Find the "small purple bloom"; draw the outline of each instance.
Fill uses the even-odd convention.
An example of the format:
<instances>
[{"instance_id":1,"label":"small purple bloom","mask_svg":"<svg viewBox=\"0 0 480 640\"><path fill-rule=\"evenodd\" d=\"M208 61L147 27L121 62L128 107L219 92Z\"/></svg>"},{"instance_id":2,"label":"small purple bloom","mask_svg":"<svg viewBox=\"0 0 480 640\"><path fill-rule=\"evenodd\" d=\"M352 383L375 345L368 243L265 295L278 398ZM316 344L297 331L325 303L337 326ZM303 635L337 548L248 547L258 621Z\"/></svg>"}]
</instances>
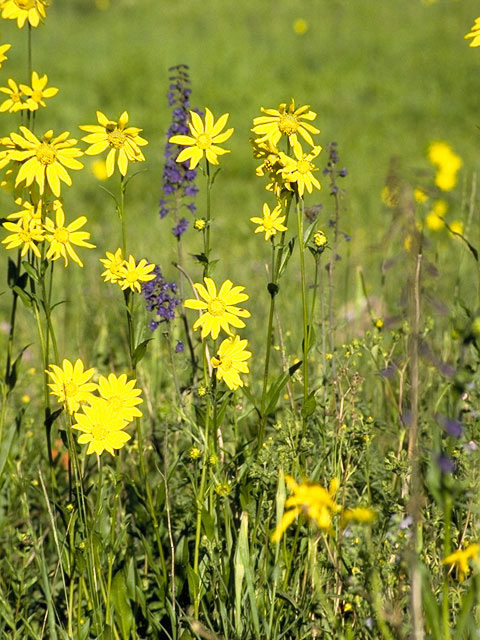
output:
<instances>
[{"instance_id":1,"label":"small purple bloom","mask_svg":"<svg viewBox=\"0 0 480 640\"><path fill-rule=\"evenodd\" d=\"M437 456L436 461L439 468L442 474L447 475L445 474L453 473L455 469L455 464L452 458L443 453L442 453Z\"/></svg>"},{"instance_id":2,"label":"small purple bloom","mask_svg":"<svg viewBox=\"0 0 480 640\"><path fill-rule=\"evenodd\" d=\"M189 225L189 221L182 217L176 226L172 228L172 232L175 237L180 238L187 229L188 225Z\"/></svg>"},{"instance_id":3,"label":"small purple bloom","mask_svg":"<svg viewBox=\"0 0 480 640\"><path fill-rule=\"evenodd\" d=\"M171 282L167 282L162 274L160 267L157 264L153 272L156 276L153 280L143 283L142 288L142 293L144 297L147 310L156 314L156 320L152 320L149 325L150 329L154 332L158 327L160 322L172 320L175 316L175 308L180 304L180 300L175 296L177 289L176 283Z\"/></svg>"},{"instance_id":4,"label":"small purple bloom","mask_svg":"<svg viewBox=\"0 0 480 640\"><path fill-rule=\"evenodd\" d=\"M175 350L178 353L184 353L184 345L182 341L180 340L179 339L176 345Z\"/></svg>"}]
</instances>

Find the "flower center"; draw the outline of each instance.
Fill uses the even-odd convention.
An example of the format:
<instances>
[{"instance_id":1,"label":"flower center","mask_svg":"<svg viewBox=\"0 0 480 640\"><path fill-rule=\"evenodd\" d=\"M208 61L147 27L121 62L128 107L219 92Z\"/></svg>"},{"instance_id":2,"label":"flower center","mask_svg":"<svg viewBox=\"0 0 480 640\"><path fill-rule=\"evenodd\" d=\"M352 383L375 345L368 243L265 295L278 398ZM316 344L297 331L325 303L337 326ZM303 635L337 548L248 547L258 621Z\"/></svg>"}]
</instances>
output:
<instances>
[{"instance_id":1,"label":"flower center","mask_svg":"<svg viewBox=\"0 0 480 640\"><path fill-rule=\"evenodd\" d=\"M20 231L19 234L19 236L22 242L25 243L29 243L31 240L31 235L29 232L25 231Z\"/></svg>"},{"instance_id":2,"label":"flower center","mask_svg":"<svg viewBox=\"0 0 480 640\"><path fill-rule=\"evenodd\" d=\"M110 432L108 428L102 425L97 425L93 427L92 432L92 437L94 440L101 441L106 440Z\"/></svg>"},{"instance_id":3,"label":"flower center","mask_svg":"<svg viewBox=\"0 0 480 640\"><path fill-rule=\"evenodd\" d=\"M126 140L126 136L122 131L117 128L115 128L107 134L107 139L110 145L115 148L121 148L125 144Z\"/></svg>"},{"instance_id":4,"label":"flower center","mask_svg":"<svg viewBox=\"0 0 480 640\"><path fill-rule=\"evenodd\" d=\"M231 369L232 367L232 360L227 358L222 360L221 361L219 366L225 371L227 371Z\"/></svg>"},{"instance_id":5,"label":"flower center","mask_svg":"<svg viewBox=\"0 0 480 640\"><path fill-rule=\"evenodd\" d=\"M278 123L278 127L281 132L287 135L291 135L298 130L299 124L296 118L292 115L286 114L281 117Z\"/></svg>"},{"instance_id":6,"label":"flower center","mask_svg":"<svg viewBox=\"0 0 480 640\"><path fill-rule=\"evenodd\" d=\"M19 8L23 10L28 10L34 8L35 4L35 0L14 0L14 2L17 6Z\"/></svg>"},{"instance_id":7,"label":"flower center","mask_svg":"<svg viewBox=\"0 0 480 640\"><path fill-rule=\"evenodd\" d=\"M224 314L226 306L224 302L218 298L212 298L208 304L208 311L211 315L216 316L220 316Z\"/></svg>"},{"instance_id":8,"label":"flower center","mask_svg":"<svg viewBox=\"0 0 480 640\"><path fill-rule=\"evenodd\" d=\"M122 403L119 397L120 396L111 396L108 401L110 406L115 410L117 410L122 407Z\"/></svg>"},{"instance_id":9,"label":"flower center","mask_svg":"<svg viewBox=\"0 0 480 640\"><path fill-rule=\"evenodd\" d=\"M208 134L204 133L198 136L196 140L197 144L197 147L201 149L206 149L210 147L212 143L212 139L211 138Z\"/></svg>"},{"instance_id":10,"label":"flower center","mask_svg":"<svg viewBox=\"0 0 480 640\"><path fill-rule=\"evenodd\" d=\"M42 100L43 94L44 93L40 90L35 90L34 92L33 90L31 97L34 101L38 103Z\"/></svg>"},{"instance_id":11,"label":"flower center","mask_svg":"<svg viewBox=\"0 0 480 640\"><path fill-rule=\"evenodd\" d=\"M312 166L310 162L306 160L299 160L297 164L297 171L300 173L305 174L310 172Z\"/></svg>"},{"instance_id":12,"label":"flower center","mask_svg":"<svg viewBox=\"0 0 480 640\"><path fill-rule=\"evenodd\" d=\"M65 390L65 394L68 398L69 397L75 396L78 390L78 389L77 385L72 381L68 381L64 386Z\"/></svg>"},{"instance_id":13,"label":"flower center","mask_svg":"<svg viewBox=\"0 0 480 640\"><path fill-rule=\"evenodd\" d=\"M63 244L68 243L70 235L68 230L64 227L60 227L55 230L54 235L55 240Z\"/></svg>"},{"instance_id":14,"label":"flower center","mask_svg":"<svg viewBox=\"0 0 480 640\"><path fill-rule=\"evenodd\" d=\"M55 162L56 158L56 151L53 147L43 141L38 148L36 152L36 158L40 164L49 165Z\"/></svg>"},{"instance_id":15,"label":"flower center","mask_svg":"<svg viewBox=\"0 0 480 640\"><path fill-rule=\"evenodd\" d=\"M21 94L18 90L17 92L12 92L10 96L11 101L15 103L17 103L21 101Z\"/></svg>"},{"instance_id":16,"label":"flower center","mask_svg":"<svg viewBox=\"0 0 480 640\"><path fill-rule=\"evenodd\" d=\"M128 271L125 277L125 278L127 282L132 283L136 282L139 279L137 274L136 271L130 271L129 273Z\"/></svg>"},{"instance_id":17,"label":"flower center","mask_svg":"<svg viewBox=\"0 0 480 640\"><path fill-rule=\"evenodd\" d=\"M265 217L263 221L263 225L265 229L270 230L274 226L274 222L271 217Z\"/></svg>"}]
</instances>

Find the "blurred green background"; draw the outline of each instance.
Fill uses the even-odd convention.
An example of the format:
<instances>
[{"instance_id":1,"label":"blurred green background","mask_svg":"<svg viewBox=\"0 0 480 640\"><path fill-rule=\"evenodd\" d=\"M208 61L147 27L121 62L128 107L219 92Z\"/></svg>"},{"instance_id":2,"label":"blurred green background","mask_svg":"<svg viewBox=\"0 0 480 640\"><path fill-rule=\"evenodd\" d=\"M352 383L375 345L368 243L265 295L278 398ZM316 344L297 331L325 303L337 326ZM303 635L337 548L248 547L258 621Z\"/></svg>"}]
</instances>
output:
<instances>
[{"instance_id":1,"label":"blurred green background","mask_svg":"<svg viewBox=\"0 0 480 640\"><path fill-rule=\"evenodd\" d=\"M273 107L294 97L298 105L308 103L318 115L316 124L322 131L316 140L325 148L317 162L322 169L327 161L326 144L337 140L341 163L350 173L341 186L347 189L340 227L352 237L340 266L347 290L356 291L355 268L363 265L368 283L377 283L382 252L381 242L392 217L379 198L394 155L404 167L434 172L425 155L430 140L445 139L464 160L455 196L448 195L460 218L462 193L467 193L477 167L480 115L479 110L480 50L470 48L464 38L480 11L475 0L244 0L235 3L228 0L52 0L44 26L33 30L33 69L49 75L49 83L61 90L38 115L35 126L37 135L50 128L80 137L79 125L96 123L95 112L98 108L114 119L126 108L132 125L142 127L150 145L144 149L148 162L134 169L148 169L133 180L128 191L129 247L138 259L143 255L160 264L171 277L175 271L171 264L176 255L171 219L158 219L165 136L171 116L167 101L168 67L182 62L190 66L193 106L210 107L216 116L228 111L236 133L225 146L232 152L222 159L222 170L213 190L214 256L220 258L215 278L229 278L252 289L259 281L264 304L265 263L269 261L269 246L254 234L250 216L259 215L263 201L272 201L254 172L255 165L248 140L252 120L262 107ZM86 266L82 272L73 264L65 275L67 296L83 301L94 317L97 295L114 299L118 291L101 283L98 258L120 245L120 232L112 201L101 189L91 170L93 159L85 157L86 170L72 173L74 186L62 189L67 217L87 216L96 251L81 250ZM14 21L2 20L1 41L14 44L0 73L4 86L8 77L26 83L26 29L18 30ZM324 204L319 225L326 229L334 207L325 178L319 176L325 187L307 198L307 205ZM17 114L0 114L4 135L18 127ZM189 252L200 251L200 236L190 229L184 238ZM2 211L13 211L9 194L1 194ZM118 175L102 185L115 192L118 188ZM199 279L201 270L190 262L193 279ZM203 193L196 199L202 216ZM464 248L449 241L456 254ZM304 20L303 29L294 28L297 20Z\"/></svg>"}]
</instances>

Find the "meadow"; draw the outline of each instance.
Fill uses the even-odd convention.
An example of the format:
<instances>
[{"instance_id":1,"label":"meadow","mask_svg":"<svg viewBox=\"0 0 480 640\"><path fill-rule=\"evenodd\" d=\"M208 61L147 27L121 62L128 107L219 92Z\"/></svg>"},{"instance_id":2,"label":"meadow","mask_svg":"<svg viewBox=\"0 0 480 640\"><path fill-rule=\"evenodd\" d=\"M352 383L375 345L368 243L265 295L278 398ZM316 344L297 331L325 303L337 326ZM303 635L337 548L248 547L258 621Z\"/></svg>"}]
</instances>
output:
<instances>
[{"instance_id":1,"label":"meadow","mask_svg":"<svg viewBox=\"0 0 480 640\"><path fill-rule=\"evenodd\" d=\"M0 637L7 639L230 639L457 640L477 638L480 632L480 494L478 425L480 393L480 229L477 166L480 121L477 85L480 74L478 4L470 0L271 0L158 2L147 0L0 0L0 243Z\"/></svg>"}]
</instances>

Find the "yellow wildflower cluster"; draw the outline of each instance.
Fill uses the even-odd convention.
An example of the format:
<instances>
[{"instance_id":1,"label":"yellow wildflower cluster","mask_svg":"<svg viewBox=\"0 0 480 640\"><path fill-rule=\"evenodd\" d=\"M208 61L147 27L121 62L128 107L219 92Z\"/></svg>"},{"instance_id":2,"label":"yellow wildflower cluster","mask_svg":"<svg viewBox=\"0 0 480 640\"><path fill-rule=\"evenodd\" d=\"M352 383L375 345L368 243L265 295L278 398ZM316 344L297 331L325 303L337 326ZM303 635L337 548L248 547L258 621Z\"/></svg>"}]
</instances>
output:
<instances>
[{"instance_id":1,"label":"yellow wildflower cluster","mask_svg":"<svg viewBox=\"0 0 480 640\"><path fill-rule=\"evenodd\" d=\"M318 526L321 530L330 532L332 528L333 516L341 513L341 526L345 527L349 522L366 523L372 523L376 518L375 512L368 508L360 507L349 509L343 509L335 502L334 498L339 486L338 479L332 479L328 490L320 485L306 483L298 484L292 477L287 475L285 479L287 485L292 494L285 502L285 506L290 508L284 514L272 535L272 542L279 542L286 530L298 516L304 514Z\"/></svg>"},{"instance_id":2,"label":"yellow wildflower cluster","mask_svg":"<svg viewBox=\"0 0 480 640\"><path fill-rule=\"evenodd\" d=\"M105 450L113 455L115 449L120 449L132 437L123 429L137 417L141 417L142 413L137 405L142 402L141 389L135 388L136 379L128 380L125 373L118 376L111 372L107 377L100 375L98 384L91 381L96 371L92 368L86 370L83 361L78 358L74 364L65 358L61 367L52 363L46 371L51 380L49 384L51 394L57 397L59 402L75 420L71 428L82 432L78 439L79 444L89 444L87 454L95 453L100 454Z\"/></svg>"},{"instance_id":3,"label":"yellow wildflower cluster","mask_svg":"<svg viewBox=\"0 0 480 640\"><path fill-rule=\"evenodd\" d=\"M0 104L0 112L16 112L24 110L34 111L38 110L39 106L46 107L45 99L53 97L58 93L58 88L54 87L47 87L48 77L45 73L41 78L36 71L32 71L31 86L24 84L18 84L10 77L7 82L8 87L0 87L0 92L7 96L5 100Z\"/></svg>"},{"instance_id":4,"label":"yellow wildflower cluster","mask_svg":"<svg viewBox=\"0 0 480 640\"><path fill-rule=\"evenodd\" d=\"M261 176L268 175L269 183L266 188L271 191L280 199L284 190L295 192L302 198L306 189L311 194L314 186L320 190L320 184L313 173L318 171L313 162L321 150L321 146L315 144L311 134L321 133L311 123L316 117L316 113L310 110L310 106L306 105L296 108L294 98L290 104L283 103L279 105L278 109L260 109L265 115L254 118L252 131L257 137L253 140L254 156L262 160L262 164L256 170L257 175ZM287 143L287 154L278 148L278 144L283 138ZM300 141L299 136L309 145L310 149L305 152Z\"/></svg>"},{"instance_id":5,"label":"yellow wildflower cluster","mask_svg":"<svg viewBox=\"0 0 480 640\"><path fill-rule=\"evenodd\" d=\"M435 183L438 188L444 191L448 191L454 188L457 182L457 174L462 165L462 159L456 154L453 151L448 143L440 141L436 141L429 145L427 154L429 160L437 169L435 179Z\"/></svg>"},{"instance_id":6,"label":"yellow wildflower cluster","mask_svg":"<svg viewBox=\"0 0 480 640\"><path fill-rule=\"evenodd\" d=\"M105 282L118 285L123 290L129 289L133 292L141 293L141 283L153 280L155 276L153 272L155 268L155 264L149 263L143 258L137 263L133 255L129 255L128 261L124 259L122 249L119 248L113 253L106 251L106 258L100 259L105 269L101 274Z\"/></svg>"},{"instance_id":7,"label":"yellow wildflower cluster","mask_svg":"<svg viewBox=\"0 0 480 640\"><path fill-rule=\"evenodd\" d=\"M216 371L217 380L223 380L232 391L244 384L239 374L250 372L246 361L253 355L245 349L248 345L248 339L241 340L238 335L233 335L230 325L236 328L245 328L245 322L241 319L250 317L249 311L236 305L249 299L242 286L234 286L230 280L226 280L217 292L217 286L211 278L205 277L204 284L196 283L193 286L199 297L185 300L184 307L199 311L200 315L193 325L194 330L201 328L201 339L211 336L213 340L217 339L221 329L229 336L218 347L216 355L212 357L210 361L211 365Z\"/></svg>"},{"instance_id":8,"label":"yellow wildflower cluster","mask_svg":"<svg viewBox=\"0 0 480 640\"><path fill-rule=\"evenodd\" d=\"M47 1L43 0L0 0L1 17L4 19L12 19L17 21L17 26L20 30L28 21L29 27L38 27L46 16Z\"/></svg>"},{"instance_id":9,"label":"yellow wildflower cluster","mask_svg":"<svg viewBox=\"0 0 480 640\"><path fill-rule=\"evenodd\" d=\"M66 267L70 258L82 268L83 263L73 247L96 248L88 241L91 233L79 230L88 222L86 216L81 216L69 224L65 224L65 215L61 201L57 199L45 206L41 199L36 205L18 198L15 202L21 209L7 216L7 220L2 226L10 233L1 242L6 245L6 249L21 249L21 257L26 256L30 250L38 258L42 257L40 246L45 241L50 244L44 255L47 260L53 261L63 258Z\"/></svg>"}]
</instances>

